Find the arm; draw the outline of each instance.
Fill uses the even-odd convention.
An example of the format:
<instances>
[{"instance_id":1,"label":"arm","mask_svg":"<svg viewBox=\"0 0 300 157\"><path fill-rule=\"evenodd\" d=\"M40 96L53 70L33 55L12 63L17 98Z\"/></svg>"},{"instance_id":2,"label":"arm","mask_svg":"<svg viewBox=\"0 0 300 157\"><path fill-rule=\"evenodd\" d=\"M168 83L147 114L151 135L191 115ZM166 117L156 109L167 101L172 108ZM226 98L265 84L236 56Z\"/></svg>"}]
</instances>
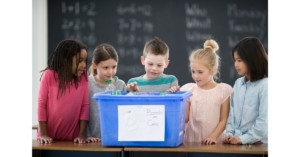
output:
<instances>
[{"instance_id":1,"label":"arm","mask_svg":"<svg viewBox=\"0 0 300 157\"><path fill-rule=\"evenodd\" d=\"M186 111L186 116L185 120L186 118L185 123L187 123L189 122L190 108L191 103L190 99L187 99L186 106L187 104Z\"/></svg>"},{"instance_id":2,"label":"arm","mask_svg":"<svg viewBox=\"0 0 300 157\"><path fill-rule=\"evenodd\" d=\"M234 100L236 89L235 91L236 86L235 84L233 91L234 90L231 96L230 100L230 104L229 115L226 126L226 130L225 130L223 142L226 143L228 143L229 142L229 138L233 136L234 134L234 106L235 104L233 100Z\"/></svg>"},{"instance_id":3,"label":"arm","mask_svg":"<svg viewBox=\"0 0 300 157\"><path fill-rule=\"evenodd\" d=\"M40 138L38 139L39 143L43 144L42 143L48 144L46 143L52 143L53 139L52 138L48 136L47 127L47 123L45 122L40 121L39 123L40 131Z\"/></svg>"},{"instance_id":4,"label":"arm","mask_svg":"<svg viewBox=\"0 0 300 157\"><path fill-rule=\"evenodd\" d=\"M82 94L83 94L83 98L82 102L80 115L79 120L79 128L80 130L78 135L79 136L74 139L74 142L82 143L86 143L87 141L86 133L87 127L87 122L89 119L89 100L88 85L86 81L86 87Z\"/></svg>"},{"instance_id":5,"label":"arm","mask_svg":"<svg viewBox=\"0 0 300 157\"><path fill-rule=\"evenodd\" d=\"M229 97L225 100L226 101L222 103L221 107L220 120L215 129L210 135L210 136L202 141L202 143L207 144L214 144L216 143L216 139L221 135L225 128L226 124L228 118L229 110L230 97Z\"/></svg>"},{"instance_id":6,"label":"arm","mask_svg":"<svg viewBox=\"0 0 300 157\"><path fill-rule=\"evenodd\" d=\"M172 74L173 79L172 83L170 85L171 88L175 86L175 87L179 87L178 83L178 79L174 76Z\"/></svg>"},{"instance_id":7,"label":"arm","mask_svg":"<svg viewBox=\"0 0 300 157\"><path fill-rule=\"evenodd\" d=\"M78 137L74 139L74 142L77 143L85 143L87 142L86 133L87 121L85 120L80 120L79 123L80 131Z\"/></svg>"},{"instance_id":8,"label":"arm","mask_svg":"<svg viewBox=\"0 0 300 157\"><path fill-rule=\"evenodd\" d=\"M49 78L50 80L49 74L46 70L42 75L42 77L39 90L38 101L38 117L40 133L40 137L37 139L39 143L46 143L44 144L50 143L54 140L48 136L47 123L48 118L47 117L47 110L49 90L48 83Z\"/></svg>"},{"instance_id":9,"label":"arm","mask_svg":"<svg viewBox=\"0 0 300 157\"><path fill-rule=\"evenodd\" d=\"M234 119L233 104L233 99L231 96L230 103L229 116L227 122L225 131L223 139L222 138L223 143L230 143L230 141L231 141L234 134ZM233 94L232 95L233 97Z\"/></svg>"},{"instance_id":10,"label":"arm","mask_svg":"<svg viewBox=\"0 0 300 157\"><path fill-rule=\"evenodd\" d=\"M188 123L189 121L190 110L191 102L191 97L187 99L186 104L187 105L186 108L186 114L185 123ZM187 84L183 85L180 89L180 91L185 91L192 92L191 89L192 84Z\"/></svg>"}]
</instances>

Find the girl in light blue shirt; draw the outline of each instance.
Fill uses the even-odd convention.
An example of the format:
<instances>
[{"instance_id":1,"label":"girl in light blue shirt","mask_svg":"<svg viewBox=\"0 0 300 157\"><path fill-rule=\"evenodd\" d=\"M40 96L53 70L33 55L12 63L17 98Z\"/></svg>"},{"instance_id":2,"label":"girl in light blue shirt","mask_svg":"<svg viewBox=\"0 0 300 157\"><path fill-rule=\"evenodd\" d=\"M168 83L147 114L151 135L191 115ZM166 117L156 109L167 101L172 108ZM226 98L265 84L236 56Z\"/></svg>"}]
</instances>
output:
<instances>
[{"instance_id":1,"label":"girl in light blue shirt","mask_svg":"<svg viewBox=\"0 0 300 157\"><path fill-rule=\"evenodd\" d=\"M268 139L268 67L268 63L267 54L260 40L254 37L247 37L238 42L238 44L232 49L232 56L234 61L234 65L237 73L243 77L237 79L234 85L231 100L230 107L230 111L223 140L224 143L233 144L250 144L267 143Z\"/></svg>"}]
</instances>

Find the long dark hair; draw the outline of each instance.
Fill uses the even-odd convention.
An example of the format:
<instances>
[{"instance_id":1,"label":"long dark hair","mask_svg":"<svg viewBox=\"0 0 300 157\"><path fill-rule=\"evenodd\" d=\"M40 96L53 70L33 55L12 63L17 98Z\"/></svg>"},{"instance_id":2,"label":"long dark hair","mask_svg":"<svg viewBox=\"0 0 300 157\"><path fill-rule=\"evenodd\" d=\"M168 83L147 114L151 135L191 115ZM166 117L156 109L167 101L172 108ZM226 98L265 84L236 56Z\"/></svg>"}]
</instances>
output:
<instances>
[{"instance_id":1,"label":"long dark hair","mask_svg":"<svg viewBox=\"0 0 300 157\"><path fill-rule=\"evenodd\" d=\"M265 77L268 77L268 56L265 50L265 49L259 39L255 37L246 37L237 43L237 45L233 48L232 53L233 60L235 51L239 56L245 63L247 65L250 76L250 81L253 82L257 80L261 79Z\"/></svg>"},{"instance_id":2,"label":"long dark hair","mask_svg":"<svg viewBox=\"0 0 300 157\"><path fill-rule=\"evenodd\" d=\"M73 74L72 71L72 67L73 57L78 55L80 56L81 50L85 49L86 50L87 50L86 46L80 42L79 41L71 40L62 40L57 46L54 51L51 55L48 60L48 65L44 70L40 71L43 72L48 69L54 70L57 73L53 75L56 81L58 76L59 83L59 87L58 91L57 98L62 95L65 91L67 87L70 89L70 85L74 82L76 89L78 86L78 77ZM78 67L79 61L77 57L76 57L76 72Z\"/></svg>"}]
</instances>

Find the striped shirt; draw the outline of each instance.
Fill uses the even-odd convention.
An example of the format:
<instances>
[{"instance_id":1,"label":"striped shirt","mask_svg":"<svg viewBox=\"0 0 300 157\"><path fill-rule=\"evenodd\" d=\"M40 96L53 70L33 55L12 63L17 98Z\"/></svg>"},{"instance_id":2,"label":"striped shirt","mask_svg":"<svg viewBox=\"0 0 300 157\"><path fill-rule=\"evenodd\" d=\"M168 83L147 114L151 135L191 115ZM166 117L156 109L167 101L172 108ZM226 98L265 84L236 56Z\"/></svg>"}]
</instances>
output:
<instances>
[{"instance_id":1,"label":"striped shirt","mask_svg":"<svg viewBox=\"0 0 300 157\"><path fill-rule=\"evenodd\" d=\"M169 89L174 86L178 86L178 82L177 78L173 75L169 75L163 74L158 77L158 78L150 80L146 79L143 77L144 75L137 77L129 79L128 84L135 82L136 82L138 87L141 93L142 92L163 92Z\"/></svg>"}]
</instances>

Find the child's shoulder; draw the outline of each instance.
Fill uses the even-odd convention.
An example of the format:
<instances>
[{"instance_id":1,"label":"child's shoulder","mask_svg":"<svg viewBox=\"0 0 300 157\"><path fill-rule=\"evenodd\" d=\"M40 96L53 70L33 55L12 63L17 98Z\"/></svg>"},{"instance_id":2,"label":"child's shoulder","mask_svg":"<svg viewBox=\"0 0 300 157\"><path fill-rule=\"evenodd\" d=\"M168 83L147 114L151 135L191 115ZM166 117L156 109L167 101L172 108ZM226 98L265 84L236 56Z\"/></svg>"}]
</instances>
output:
<instances>
[{"instance_id":1,"label":"child's shoulder","mask_svg":"<svg viewBox=\"0 0 300 157\"><path fill-rule=\"evenodd\" d=\"M219 83L218 85L220 90L222 93L226 93L231 94L233 90L232 86L226 83Z\"/></svg>"},{"instance_id":2,"label":"child's shoulder","mask_svg":"<svg viewBox=\"0 0 300 157\"><path fill-rule=\"evenodd\" d=\"M42 78L45 78L50 79L54 77L54 76L58 74L53 70L49 69L45 69L47 70L43 71L42 76Z\"/></svg>"},{"instance_id":3,"label":"child's shoulder","mask_svg":"<svg viewBox=\"0 0 300 157\"><path fill-rule=\"evenodd\" d=\"M241 77L237 79L236 78L235 84L241 84L245 82L245 76Z\"/></svg>"},{"instance_id":4,"label":"child's shoulder","mask_svg":"<svg viewBox=\"0 0 300 157\"><path fill-rule=\"evenodd\" d=\"M226 83L219 83L219 86L226 89L232 89L232 86Z\"/></svg>"},{"instance_id":5,"label":"child's shoulder","mask_svg":"<svg viewBox=\"0 0 300 157\"><path fill-rule=\"evenodd\" d=\"M97 84L93 75L91 73L88 77L88 84L93 86L93 85Z\"/></svg>"},{"instance_id":6,"label":"child's shoulder","mask_svg":"<svg viewBox=\"0 0 300 157\"><path fill-rule=\"evenodd\" d=\"M254 82L258 82L256 83L258 88L260 88L267 89L268 87L268 78L266 77L264 78L263 78L259 80L258 80Z\"/></svg>"},{"instance_id":7,"label":"child's shoulder","mask_svg":"<svg viewBox=\"0 0 300 157\"><path fill-rule=\"evenodd\" d=\"M142 78L143 80L143 74L142 76L134 77L128 80L128 84L135 82L137 82L141 80Z\"/></svg>"},{"instance_id":8,"label":"child's shoulder","mask_svg":"<svg viewBox=\"0 0 300 157\"><path fill-rule=\"evenodd\" d=\"M50 69L47 69L42 73L46 75L52 74L55 74L56 72L54 70Z\"/></svg>"},{"instance_id":9,"label":"child's shoulder","mask_svg":"<svg viewBox=\"0 0 300 157\"><path fill-rule=\"evenodd\" d=\"M191 91L193 87L194 88L196 85L197 87L196 83L186 83L188 84L184 84L180 89L180 91Z\"/></svg>"},{"instance_id":10,"label":"child's shoulder","mask_svg":"<svg viewBox=\"0 0 300 157\"><path fill-rule=\"evenodd\" d=\"M266 84L268 84L268 77L267 77L260 79L261 83Z\"/></svg>"},{"instance_id":11,"label":"child's shoulder","mask_svg":"<svg viewBox=\"0 0 300 157\"><path fill-rule=\"evenodd\" d=\"M162 74L159 78L158 78L155 80L161 82L161 84L165 84L177 82L175 83L178 84L178 79L173 75Z\"/></svg>"},{"instance_id":12,"label":"child's shoulder","mask_svg":"<svg viewBox=\"0 0 300 157\"><path fill-rule=\"evenodd\" d=\"M125 82L121 79L116 76L114 77L116 84L125 84Z\"/></svg>"},{"instance_id":13,"label":"child's shoulder","mask_svg":"<svg viewBox=\"0 0 300 157\"><path fill-rule=\"evenodd\" d=\"M172 80L177 80L177 77L173 75L164 74L162 75L164 79L165 78Z\"/></svg>"}]
</instances>

